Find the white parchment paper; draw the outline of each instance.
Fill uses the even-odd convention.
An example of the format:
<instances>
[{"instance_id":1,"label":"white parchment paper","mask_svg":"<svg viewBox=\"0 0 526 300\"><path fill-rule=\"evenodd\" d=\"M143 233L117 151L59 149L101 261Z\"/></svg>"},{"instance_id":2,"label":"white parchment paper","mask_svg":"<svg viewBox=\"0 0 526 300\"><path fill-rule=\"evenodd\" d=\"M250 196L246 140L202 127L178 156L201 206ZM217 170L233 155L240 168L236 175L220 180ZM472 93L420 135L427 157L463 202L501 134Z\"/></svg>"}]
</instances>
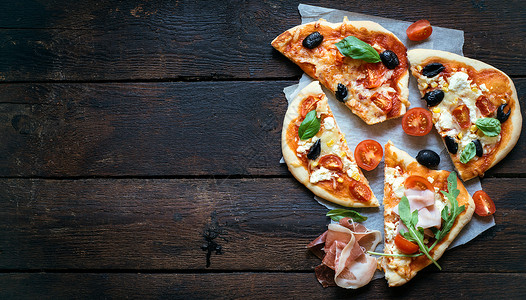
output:
<instances>
[{"instance_id":1,"label":"white parchment paper","mask_svg":"<svg viewBox=\"0 0 526 300\"><path fill-rule=\"evenodd\" d=\"M390 120L374 125L368 125L355 115L343 104L335 99L332 92L323 88L329 99L328 101L339 127L346 136L349 148L353 151L358 143L366 139L374 139L384 146L390 139L395 146L405 151L414 158L421 149L430 149L440 154L441 160L438 169L454 171L454 167L439 135L435 130L423 137L415 137L405 134L402 128L400 118ZM331 9L301 4L298 8L302 18L302 23L312 22L322 18L330 22L341 22L346 15L350 21L358 21L365 20L377 22L393 33L405 44L408 49L421 48L444 50L462 55L462 49L464 41L463 31L444 28L434 26L432 36L424 42L413 42L407 39L405 31L411 23L402 21ZM470 223L466 225L454 242L450 245L449 249L463 244L471 240L495 224L493 216L487 217L478 217L475 213ZM379 166L374 171L363 171L374 193L382 204L384 183L384 166L383 159ZM361 208L355 209L369 218L363 224L368 228L378 230L383 233L383 205L378 208ZM284 92L289 104L301 89L313 81L310 77L304 74L298 84L284 88ZM415 79L410 75L409 92L409 99L412 107L425 107L425 102L421 100ZM481 189L480 180L476 178L463 183L471 195L476 191ZM343 207L316 197L315 198L318 202L330 209ZM383 248L383 243L375 250L381 252ZM383 273L375 275L375 278L383 277Z\"/></svg>"}]
</instances>

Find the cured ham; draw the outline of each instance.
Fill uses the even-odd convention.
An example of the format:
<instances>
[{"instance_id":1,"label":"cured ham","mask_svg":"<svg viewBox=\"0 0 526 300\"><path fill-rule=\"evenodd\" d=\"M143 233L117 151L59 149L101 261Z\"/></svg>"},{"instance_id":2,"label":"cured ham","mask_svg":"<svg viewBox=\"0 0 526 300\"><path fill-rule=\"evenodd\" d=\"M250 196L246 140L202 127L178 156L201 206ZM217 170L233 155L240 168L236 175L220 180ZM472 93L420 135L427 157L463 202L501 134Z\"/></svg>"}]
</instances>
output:
<instances>
[{"instance_id":1,"label":"cured ham","mask_svg":"<svg viewBox=\"0 0 526 300\"><path fill-rule=\"evenodd\" d=\"M367 254L366 251L374 250L381 240L381 233L376 230L369 230L362 225L354 222L348 218L342 218L338 224L329 224L328 230L321 235L307 246L312 251L319 257L322 258L322 264L315 268L315 273L318 280L324 287L336 285L348 289L355 289L363 286L370 282L377 267L377 259Z\"/></svg>"},{"instance_id":2,"label":"cured ham","mask_svg":"<svg viewBox=\"0 0 526 300\"><path fill-rule=\"evenodd\" d=\"M440 228L442 219L441 218L441 211L435 205L435 199L434 192L427 190L405 189L404 194L407 198L409 202L410 207L410 211L418 210L419 219L416 227L428 228L435 227ZM398 206L397 204L393 209L393 212L399 216Z\"/></svg>"}]
</instances>

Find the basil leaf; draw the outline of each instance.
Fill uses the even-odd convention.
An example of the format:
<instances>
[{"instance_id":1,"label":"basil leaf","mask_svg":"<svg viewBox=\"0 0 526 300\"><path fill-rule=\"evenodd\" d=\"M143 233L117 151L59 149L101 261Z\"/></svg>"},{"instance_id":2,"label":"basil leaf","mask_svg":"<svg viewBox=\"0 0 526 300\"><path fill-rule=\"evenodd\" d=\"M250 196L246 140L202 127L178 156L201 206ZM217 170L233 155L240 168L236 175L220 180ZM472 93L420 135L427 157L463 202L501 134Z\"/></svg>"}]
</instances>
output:
<instances>
[{"instance_id":1,"label":"basil leaf","mask_svg":"<svg viewBox=\"0 0 526 300\"><path fill-rule=\"evenodd\" d=\"M380 55L378 53L373 47L359 39L353 36L349 36L336 43L335 45L338 49L342 55L350 57L354 59L358 59L363 60L370 63L376 63L381 61Z\"/></svg>"},{"instance_id":2,"label":"basil leaf","mask_svg":"<svg viewBox=\"0 0 526 300\"><path fill-rule=\"evenodd\" d=\"M300 125L298 130L298 134L301 140L305 140L310 138L317 134L320 129L320 119L317 118L316 114L316 110L312 110L307 114L305 118Z\"/></svg>"},{"instance_id":3,"label":"basil leaf","mask_svg":"<svg viewBox=\"0 0 526 300\"><path fill-rule=\"evenodd\" d=\"M326 216L330 217L331 219L335 221L339 221L344 218L348 217L352 219L356 222L362 222L368 219L367 218L367 217L362 215L356 211L344 209L334 209L327 212Z\"/></svg>"},{"instance_id":4,"label":"basil leaf","mask_svg":"<svg viewBox=\"0 0 526 300\"><path fill-rule=\"evenodd\" d=\"M464 164L468 163L476 154L476 147L474 143L472 142L468 143L460 155L460 162Z\"/></svg>"},{"instance_id":5,"label":"basil leaf","mask_svg":"<svg viewBox=\"0 0 526 300\"><path fill-rule=\"evenodd\" d=\"M493 118L482 118L477 120L475 124L479 130L480 129L486 136L493 137L499 135L501 131L501 125L499 121L497 119Z\"/></svg>"}]
</instances>

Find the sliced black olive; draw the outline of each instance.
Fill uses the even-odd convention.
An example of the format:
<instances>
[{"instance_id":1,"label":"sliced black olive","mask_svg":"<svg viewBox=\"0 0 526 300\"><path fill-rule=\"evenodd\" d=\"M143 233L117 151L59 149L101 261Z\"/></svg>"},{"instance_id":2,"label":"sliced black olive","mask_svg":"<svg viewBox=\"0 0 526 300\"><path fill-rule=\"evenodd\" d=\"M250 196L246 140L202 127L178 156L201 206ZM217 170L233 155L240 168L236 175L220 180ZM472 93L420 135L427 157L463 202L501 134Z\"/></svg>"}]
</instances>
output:
<instances>
[{"instance_id":1,"label":"sliced black olive","mask_svg":"<svg viewBox=\"0 0 526 300\"><path fill-rule=\"evenodd\" d=\"M483 155L483 148L481 143L479 139L471 141L475 144L476 150L476 154L479 158L480 157Z\"/></svg>"},{"instance_id":2,"label":"sliced black olive","mask_svg":"<svg viewBox=\"0 0 526 300\"><path fill-rule=\"evenodd\" d=\"M318 32L314 32L305 37L302 43L302 45L306 48L311 49L315 48L321 44L323 40L324 37Z\"/></svg>"},{"instance_id":3,"label":"sliced black olive","mask_svg":"<svg viewBox=\"0 0 526 300\"><path fill-rule=\"evenodd\" d=\"M393 52L389 50L388 50L381 52L380 56L382 63L389 69L395 69L399 64L399 60L396 54Z\"/></svg>"},{"instance_id":4,"label":"sliced black olive","mask_svg":"<svg viewBox=\"0 0 526 300\"><path fill-rule=\"evenodd\" d=\"M422 69L422 74L427 77L430 78L434 77L446 68L442 64L438 63L431 63L427 65Z\"/></svg>"},{"instance_id":5,"label":"sliced black olive","mask_svg":"<svg viewBox=\"0 0 526 300\"><path fill-rule=\"evenodd\" d=\"M444 137L445 143L447 148L450 153L455 154L457 153L458 149L458 144L455 140L455 139L449 136L445 136L447 137Z\"/></svg>"},{"instance_id":6,"label":"sliced black olive","mask_svg":"<svg viewBox=\"0 0 526 300\"><path fill-rule=\"evenodd\" d=\"M317 159L321 152L321 143L319 138L311 147L309 150L309 153L307 154L307 158L311 160L313 160Z\"/></svg>"},{"instance_id":7,"label":"sliced black olive","mask_svg":"<svg viewBox=\"0 0 526 300\"><path fill-rule=\"evenodd\" d=\"M508 110L508 112L504 112L505 107L508 105L507 103L505 104L503 104L498 107L497 112L496 118L501 122L499 123L503 123L509 118L511 111L512 110Z\"/></svg>"},{"instance_id":8,"label":"sliced black olive","mask_svg":"<svg viewBox=\"0 0 526 300\"><path fill-rule=\"evenodd\" d=\"M444 92L441 90L434 90L429 92L428 92L424 95L423 99L426 101L428 106L431 107L440 104L444 97Z\"/></svg>"},{"instance_id":9,"label":"sliced black olive","mask_svg":"<svg viewBox=\"0 0 526 300\"><path fill-rule=\"evenodd\" d=\"M343 102L345 102L345 98L347 97L348 93L347 87L341 83L338 83L337 89L335 93L335 95L338 101Z\"/></svg>"},{"instance_id":10,"label":"sliced black olive","mask_svg":"<svg viewBox=\"0 0 526 300\"><path fill-rule=\"evenodd\" d=\"M417 154L416 159L420 164L428 168L434 168L438 166L440 162L440 156L435 152L431 150L422 150Z\"/></svg>"}]
</instances>

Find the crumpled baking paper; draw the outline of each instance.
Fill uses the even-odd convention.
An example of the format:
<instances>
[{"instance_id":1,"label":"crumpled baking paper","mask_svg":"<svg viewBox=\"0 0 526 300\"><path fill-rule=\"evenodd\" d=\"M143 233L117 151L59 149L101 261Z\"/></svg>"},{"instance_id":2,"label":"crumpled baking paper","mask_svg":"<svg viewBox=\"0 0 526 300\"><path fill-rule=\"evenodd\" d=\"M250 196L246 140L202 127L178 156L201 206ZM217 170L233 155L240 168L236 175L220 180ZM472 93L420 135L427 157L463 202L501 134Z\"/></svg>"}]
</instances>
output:
<instances>
[{"instance_id":1,"label":"crumpled baking paper","mask_svg":"<svg viewBox=\"0 0 526 300\"><path fill-rule=\"evenodd\" d=\"M373 125L368 125L350 111L344 104L337 101L331 92L324 88L328 101L339 127L346 136L349 148L353 151L357 144L366 139L372 139L378 141L383 147L390 139L396 147L405 151L414 158L421 149L431 149L440 155L441 161L437 169L451 171L455 170L451 160L439 134L433 129L431 133L422 137L415 137L405 134L401 125L401 118L394 119ZM432 36L423 42L413 42L407 39L405 31L411 22L402 21L337 10L301 4L298 8L302 18L302 24L314 21L322 18L330 22L341 22L346 15L350 21L368 20L376 22L395 34L409 49L422 48L444 50L462 55L462 49L464 41L463 31L444 28L434 26ZM496 224L493 217L480 217L474 214L471 222L467 224L448 249L464 244ZM378 199L382 204L384 183L384 165L383 160L374 171L364 171L364 174L369 181L371 188ZM362 223L368 228L383 231L383 205L378 208L356 208L355 210L368 217L368 220ZM284 88L284 92L289 104L301 89L314 80L304 73L298 84ZM412 76L410 76L409 89L409 99L412 107L425 107L425 102L421 100L416 81ZM472 196L475 191L481 189L480 179L476 178L463 183ZM331 202L315 197L318 202L329 209L344 208ZM383 252L383 242L377 247L376 251ZM375 278L383 277L383 273L376 272Z\"/></svg>"}]
</instances>

